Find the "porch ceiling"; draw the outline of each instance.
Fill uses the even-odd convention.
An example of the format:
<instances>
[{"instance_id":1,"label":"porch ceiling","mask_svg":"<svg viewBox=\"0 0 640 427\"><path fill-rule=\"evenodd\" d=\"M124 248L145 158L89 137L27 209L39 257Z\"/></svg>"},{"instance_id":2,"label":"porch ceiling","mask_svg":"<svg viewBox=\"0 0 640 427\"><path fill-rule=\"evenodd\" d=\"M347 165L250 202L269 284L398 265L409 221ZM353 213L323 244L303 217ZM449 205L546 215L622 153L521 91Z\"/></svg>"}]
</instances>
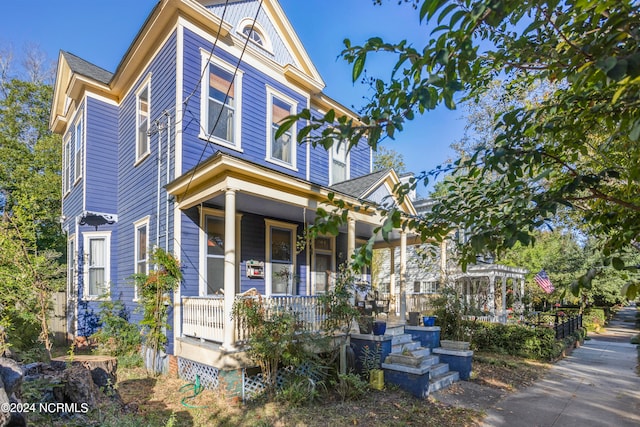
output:
<instances>
[{"instance_id":1,"label":"porch ceiling","mask_svg":"<svg viewBox=\"0 0 640 427\"><path fill-rule=\"evenodd\" d=\"M167 185L167 191L176 198L177 206L184 210L203 203L224 206L224 195L226 190L236 190L236 207L238 211L248 212L301 222L313 222L316 210L321 207L332 211L332 206L326 203L329 193L336 193L336 197L361 208L359 212L351 211L349 215L356 220L356 234L362 236L370 236L374 228L381 223L382 217L375 211L373 203L339 193L334 190L243 160L228 154L218 152L204 162Z\"/></svg>"}]
</instances>

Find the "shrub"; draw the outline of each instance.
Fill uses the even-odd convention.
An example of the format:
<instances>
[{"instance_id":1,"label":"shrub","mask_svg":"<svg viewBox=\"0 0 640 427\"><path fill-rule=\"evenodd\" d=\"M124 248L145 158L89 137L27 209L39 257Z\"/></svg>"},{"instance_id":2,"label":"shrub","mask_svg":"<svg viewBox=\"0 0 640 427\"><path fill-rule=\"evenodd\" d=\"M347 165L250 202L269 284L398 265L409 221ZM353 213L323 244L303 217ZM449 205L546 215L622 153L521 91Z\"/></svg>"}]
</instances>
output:
<instances>
[{"instance_id":1,"label":"shrub","mask_svg":"<svg viewBox=\"0 0 640 427\"><path fill-rule=\"evenodd\" d=\"M102 325L91 337L97 344L95 351L100 354L107 354L113 356L128 356L137 354L140 350L141 338L140 330L137 325L129 322L129 313L124 304L119 300L114 301L108 300L100 303L100 309L99 318Z\"/></svg>"},{"instance_id":2,"label":"shrub","mask_svg":"<svg viewBox=\"0 0 640 427\"><path fill-rule=\"evenodd\" d=\"M333 383L336 391L343 401L352 400L358 400L364 397L369 391L368 382L363 380L359 375L352 373L345 374L338 374L337 378Z\"/></svg>"},{"instance_id":3,"label":"shrub","mask_svg":"<svg viewBox=\"0 0 640 427\"><path fill-rule=\"evenodd\" d=\"M604 309L598 308L586 308L583 313L583 326L589 331L593 331L598 332L605 324L605 313Z\"/></svg>"},{"instance_id":4,"label":"shrub","mask_svg":"<svg viewBox=\"0 0 640 427\"><path fill-rule=\"evenodd\" d=\"M296 407L311 403L317 399L320 394L318 388L319 384L311 378L303 375L293 373L287 376L282 387L278 391L276 395L276 400L287 403Z\"/></svg>"},{"instance_id":5,"label":"shrub","mask_svg":"<svg viewBox=\"0 0 640 427\"><path fill-rule=\"evenodd\" d=\"M584 339L584 331L579 331L571 337L564 343L555 339L555 331L550 328L535 328L518 325L510 325L468 322L467 326L472 330L472 348L498 353L540 360L551 360L559 357L567 346L572 345L575 341Z\"/></svg>"}]
</instances>

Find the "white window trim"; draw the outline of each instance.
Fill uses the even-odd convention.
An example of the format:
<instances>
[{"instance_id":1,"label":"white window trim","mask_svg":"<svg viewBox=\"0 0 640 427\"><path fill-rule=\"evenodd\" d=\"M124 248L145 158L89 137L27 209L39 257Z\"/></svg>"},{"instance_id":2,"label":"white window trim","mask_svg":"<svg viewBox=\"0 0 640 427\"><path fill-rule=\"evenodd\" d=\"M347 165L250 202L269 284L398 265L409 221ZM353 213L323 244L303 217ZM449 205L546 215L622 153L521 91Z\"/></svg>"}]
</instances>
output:
<instances>
[{"instance_id":1,"label":"white window trim","mask_svg":"<svg viewBox=\"0 0 640 427\"><path fill-rule=\"evenodd\" d=\"M253 28L261 37L264 43L261 45L253 40L249 38L251 46L257 47L266 51L273 54L273 49L271 41L263 27L257 22L254 23L254 18L243 18L239 23L236 31L242 39L246 39L247 37L243 32L244 28L248 26Z\"/></svg>"},{"instance_id":2,"label":"white window trim","mask_svg":"<svg viewBox=\"0 0 640 427\"><path fill-rule=\"evenodd\" d=\"M273 220L269 219L265 219L265 260L266 258L265 267L265 292L266 296L279 295L289 295L280 293L277 294L273 293L271 276L272 274L271 249L271 229L274 228L286 229L292 231L292 269L295 276L296 268L296 260L297 256L295 248L298 224L296 224ZM292 291L296 283L291 283ZM291 280L295 281L295 278Z\"/></svg>"},{"instance_id":3,"label":"white window trim","mask_svg":"<svg viewBox=\"0 0 640 427\"><path fill-rule=\"evenodd\" d=\"M71 178L71 134L67 134L63 148L63 166L62 175L63 173L62 182L62 194L63 198L70 193L72 179Z\"/></svg>"},{"instance_id":4,"label":"white window trim","mask_svg":"<svg viewBox=\"0 0 640 427\"><path fill-rule=\"evenodd\" d=\"M139 128L140 94L147 88L148 118L147 118L149 130L151 126L151 116L152 118L151 109L152 104L151 81L151 75L148 75L140 86L135 95L135 120L136 124L135 133L135 159L134 166L136 166L146 159L150 155L151 147L151 139L149 135L147 138L147 150L143 153L138 153L139 145Z\"/></svg>"},{"instance_id":5,"label":"white window trim","mask_svg":"<svg viewBox=\"0 0 640 427\"><path fill-rule=\"evenodd\" d=\"M209 126L208 119L208 113L209 85L206 78L201 87L201 97L200 114L201 124L199 132L199 138L243 153L241 142L242 140L241 130L242 110L242 84L243 72L235 67L215 57L211 57L210 52L201 49L201 61L202 66L201 70L204 70L204 74L208 76L208 68L210 63L221 68L235 76L233 81L235 94L234 105L234 143L219 138L213 135L208 135L206 130Z\"/></svg>"},{"instance_id":6,"label":"white window trim","mask_svg":"<svg viewBox=\"0 0 640 427\"><path fill-rule=\"evenodd\" d=\"M67 244L67 294L68 298L73 299L73 300L77 299L76 289L77 261L77 253L75 241L75 234L73 234L68 237Z\"/></svg>"},{"instance_id":7,"label":"white window trim","mask_svg":"<svg viewBox=\"0 0 640 427\"><path fill-rule=\"evenodd\" d=\"M77 185L81 179L83 175L84 164L83 166L85 156L84 152L86 128L83 118L84 114L82 110L78 119L74 121L73 130L74 128L74 145L73 149L74 165L73 171L74 173L73 186ZM78 135L77 130L79 123L81 126L80 145L79 149L76 149ZM79 174L75 174L78 169L78 162L80 166ZM79 163L78 160L77 153L79 150L80 156Z\"/></svg>"},{"instance_id":8,"label":"white window trim","mask_svg":"<svg viewBox=\"0 0 640 427\"><path fill-rule=\"evenodd\" d=\"M149 269L150 253L151 249L149 245L149 236L150 230L149 226L150 220L150 216L146 216L133 223L134 227L134 270L133 268L134 274L137 274L138 260L139 237L138 230L141 228L146 226L147 230L146 237L146 271L143 273L149 275ZM140 296L137 283L134 283L134 292L133 301L139 301Z\"/></svg>"},{"instance_id":9,"label":"white window trim","mask_svg":"<svg viewBox=\"0 0 640 427\"><path fill-rule=\"evenodd\" d=\"M204 207L200 207L199 247L199 296L211 296L207 294L207 283L206 279L207 275L207 254L205 250L207 238L206 231L206 218L210 216L225 218L225 212L219 209ZM241 243L241 224L242 214L236 213L236 237L236 282L235 286L237 291L240 285Z\"/></svg>"},{"instance_id":10,"label":"white window trim","mask_svg":"<svg viewBox=\"0 0 640 427\"><path fill-rule=\"evenodd\" d=\"M110 277L111 247L110 238L111 240L111 231L97 231L93 232L83 232L83 243L84 241L83 252L83 300L94 300L96 301L108 299L108 296L89 295L89 269L88 248L90 247L89 243L92 238L105 238L105 282L107 290L107 295L110 291Z\"/></svg>"},{"instance_id":11,"label":"white window trim","mask_svg":"<svg viewBox=\"0 0 640 427\"><path fill-rule=\"evenodd\" d=\"M313 292L312 295L318 295L319 293L317 289L316 278L316 254L327 255L331 255L331 264L330 268L332 272L336 272L336 240L335 236L331 235L319 235L318 237L322 238L326 238L330 239L331 249L328 250L324 249L317 249L315 246L315 239L313 242L313 247L312 266L311 270L312 274L311 280ZM329 290L328 288L325 292Z\"/></svg>"},{"instance_id":12,"label":"white window trim","mask_svg":"<svg viewBox=\"0 0 640 427\"><path fill-rule=\"evenodd\" d=\"M297 125L295 124L290 128L291 132L291 143L292 147L291 160L291 164L282 161L271 157L272 139L272 108L274 96L290 104L291 104L291 114L295 114L298 109L298 102L292 98L281 93L268 85L266 87L267 100L266 135L267 144L266 147L266 155L265 160L269 162L292 170L297 171Z\"/></svg>"},{"instance_id":13,"label":"white window trim","mask_svg":"<svg viewBox=\"0 0 640 427\"><path fill-rule=\"evenodd\" d=\"M335 144L337 144L337 140L329 151L329 185L333 185L337 183L337 182L333 182L333 172L334 150ZM345 155L345 159L346 165L345 164L346 174L345 181L350 179L350 151L346 145L349 143L345 141L341 141L341 145L344 145L346 151ZM339 181L340 183L344 181Z\"/></svg>"}]
</instances>

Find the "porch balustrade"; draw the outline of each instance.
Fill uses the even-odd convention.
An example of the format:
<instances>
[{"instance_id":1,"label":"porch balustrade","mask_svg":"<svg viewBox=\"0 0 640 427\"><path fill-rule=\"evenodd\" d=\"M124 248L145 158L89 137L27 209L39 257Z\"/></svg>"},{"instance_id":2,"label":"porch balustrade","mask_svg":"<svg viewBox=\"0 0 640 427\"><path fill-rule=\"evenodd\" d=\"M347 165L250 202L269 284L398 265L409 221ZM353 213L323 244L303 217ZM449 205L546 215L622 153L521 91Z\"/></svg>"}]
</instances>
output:
<instances>
[{"instance_id":1,"label":"porch balustrade","mask_svg":"<svg viewBox=\"0 0 640 427\"><path fill-rule=\"evenodd\" d=\"M206 297L182 297L182 332L184 336L198 338L215 342L223 342L225 317L231 315L224 313L224 296L208 296ZM323 304L320 304L319 297L315 296L274 296L272 297L262 297L262 301L267 311L267 316L284 311L297 314L298 318L302 323L303 330L309 332L321 332L326 313ZM250 336L247 328L240 319L235 319L236 341L241 342L246 341ZM258 298L257 297L238 297L236 298Z\"/></svg>"}]
</instances>

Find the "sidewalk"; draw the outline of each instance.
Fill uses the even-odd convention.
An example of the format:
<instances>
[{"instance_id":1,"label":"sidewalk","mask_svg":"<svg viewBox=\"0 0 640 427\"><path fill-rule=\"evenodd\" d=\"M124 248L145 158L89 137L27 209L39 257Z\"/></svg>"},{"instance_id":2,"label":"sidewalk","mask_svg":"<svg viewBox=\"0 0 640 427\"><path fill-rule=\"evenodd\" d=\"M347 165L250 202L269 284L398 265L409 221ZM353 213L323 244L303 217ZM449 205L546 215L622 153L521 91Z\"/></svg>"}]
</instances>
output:
<instances>
[{"instance_id":1,"label":"sidewalk","mask_svg":"<svg viewBox=\"0 0 640 427\"><path fill-rule=\"evenodd\" d=\"M488 410L483 426L492 427L504 426L521 427L617 426L640 426L640 376L635 372L638 363L636 346L629 343L630 338L639 332L633 329L636 310L635 305L621 310L607 326L605 333L599 334L589 333L590 340L585 341L583 346L574 350L570 356L555 364L544 378L528 388L505 397Z\"/></svg>"}]
</instances>

